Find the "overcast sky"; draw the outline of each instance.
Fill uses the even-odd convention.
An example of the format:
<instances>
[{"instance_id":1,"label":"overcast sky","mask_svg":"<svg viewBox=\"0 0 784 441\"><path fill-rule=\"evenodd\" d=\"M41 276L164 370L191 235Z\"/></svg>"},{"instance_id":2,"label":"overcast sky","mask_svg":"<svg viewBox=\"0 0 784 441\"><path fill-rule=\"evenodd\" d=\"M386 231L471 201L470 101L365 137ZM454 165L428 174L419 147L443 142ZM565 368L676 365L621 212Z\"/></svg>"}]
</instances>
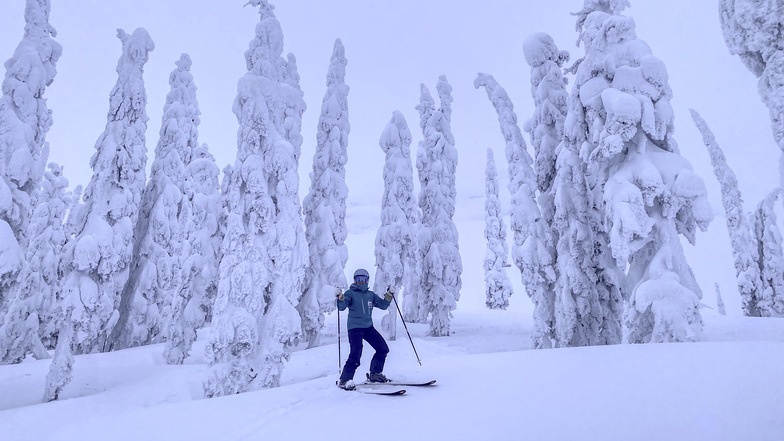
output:
<instances>
[{"instance_id":1,"label":"overcast sky","mask_svg":"<svg viewBox=\"0 0 784 441\"><path fill-rule=\"evenodd\" d=\"M348 177L351 203L375 205L381 203L383 154L378 146L379 135L395 109L404 113L414 138L413 150L422 136L415 107L419 99L419 85L424 82L434 95L438 76L445 73L454 90L452 127L459 155L457 184L459 198L484 198L485 148L494 148L502 180L506 178L506 164L502 161L504 144L493 109L483 90L474 90L472 82L477 72L490 72L509 93L521 123L532 114L529 68L523 59L522 44L527 35L540 31L551 33L559 47L569 51L574 62L584 51L576 46L575 18L569 14L582 8L582 1L485 0L479 3L449 0L398 0L394 2L347 0L282 0L274 3L285 38L285 51L295 53L308 108L303 119L303 153L300 165L300 198L308 191L317 120L325 90L326 72L335 38L341 38L346 48L350 123ZM148 171L153 159L170 72L182 52L190 53L201 112L200 140L209 146L221 168L235 160L237 121L231 109L238 79L246 72L243 54L253 36L259 13L244 0L52 0L51 24L56 28L63 51L55 81L45 93L55 122L47 137L51 147L50 161L61 162L72 185L88 183L92 173L88 164L98 137L105 127L109 93L117 79L115 68L122 49L115 29L147 28L156 45L144 72L148 99ZM718 189L701 136L689 118L688 108L695 108L711 126L737 174L748 209L776 185L779 153L772 138L768 113L757 94L756 80L737 57L730 56L720 32L717 0L632 0L632 7L624 13L635 19L638 35L667 66L674 95L677 140L683 153L707 183L714 211L722 215ZM24 0L0 0L0 60L9 59L22 36Z\"/></svg>"}]
</instances>

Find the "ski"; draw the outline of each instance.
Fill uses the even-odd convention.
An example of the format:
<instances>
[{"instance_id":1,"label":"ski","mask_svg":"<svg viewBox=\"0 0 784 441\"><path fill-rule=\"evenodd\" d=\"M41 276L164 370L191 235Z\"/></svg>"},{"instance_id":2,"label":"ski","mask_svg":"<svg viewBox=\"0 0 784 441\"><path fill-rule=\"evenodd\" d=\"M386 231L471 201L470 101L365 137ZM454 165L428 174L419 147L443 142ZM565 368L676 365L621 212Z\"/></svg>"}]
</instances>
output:
<instances>
[{"instance_id":1,"label":"ski","mask_svg":"<svg viewBox=\"0 0 784 441\"><path fill-rule=\"evenodd\" d=\"M359 387L364 385L361 383L356 385L354 389L340 389L347 391L352 391L365 394L370 394L392 396L402 395L406 393L406 389L383 388L379 388L375 389L371 388L362 388L361 391ZM375 383L380 386L384 386L386 384Z\"/></svg>"},{"instance_id":2,"label":"ski","mask_svg":"<svg viewBox=\"0 0 784 441\"><path fill-rule=\"evenodd\" d=\"M436 380L432 380L420 382L412 381L395 381L393 380L388 382L380 383L367 382L358 384L355 386L360 387L387 386L406 387L418 387L431 386L436 384Z\"/></svg>"},{"instance_id":3,"label":"ski","mask_svg":"<svg viewBox=\"0 0 784 441\"><path fill-rule=\"evenodd\" d=\"M352 391L364 394L368 394L390 396L397 396L404 395L407 391L404 389L383 390L379 389L357 388Z\"/></svg>"}]
</instances>

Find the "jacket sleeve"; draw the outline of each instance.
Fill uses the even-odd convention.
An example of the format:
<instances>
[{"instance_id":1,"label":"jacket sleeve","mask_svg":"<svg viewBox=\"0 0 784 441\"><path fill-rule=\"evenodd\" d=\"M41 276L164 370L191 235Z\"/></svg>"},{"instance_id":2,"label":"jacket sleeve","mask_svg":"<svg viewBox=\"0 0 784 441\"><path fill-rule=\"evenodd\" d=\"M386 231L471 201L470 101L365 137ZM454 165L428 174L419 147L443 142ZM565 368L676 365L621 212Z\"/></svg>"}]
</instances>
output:
<instances>
[{"instance_id":1,"label":"jacket sleeve","mask_svg":"<svg viewBox=\"0 0 784 441\"><path fill-rule=\"evenodd\" d=\"M343 301L339 300L337 300L337 308L341 311L345 310L352 302L353 301L353 297L350 293L350 291L346 291L345 293L344 291L344 299Z\"/></svg>"},{"instance_id":2,"label":"jacket sleeve","mask_svg":"<svg viewBox=\"0 0 784 441\"><path fill-rule=\"evenodd\" d=\"M384 299L373 292L373 304L374 306L379 308L380 309L385 310L390 306L391 302Z\"/></svg>"}]
</instances>

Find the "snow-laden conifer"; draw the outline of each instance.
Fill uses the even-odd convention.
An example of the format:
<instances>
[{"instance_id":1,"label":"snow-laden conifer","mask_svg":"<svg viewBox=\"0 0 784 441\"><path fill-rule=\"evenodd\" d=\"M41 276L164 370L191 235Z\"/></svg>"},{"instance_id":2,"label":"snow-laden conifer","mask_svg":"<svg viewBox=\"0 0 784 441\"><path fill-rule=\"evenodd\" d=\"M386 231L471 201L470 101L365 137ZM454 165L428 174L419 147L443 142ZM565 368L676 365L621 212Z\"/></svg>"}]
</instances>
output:
<instances>
[{"instance_id":1,"label":"snow-laden conifer","mask_svg":"<svg viewBox=\"0 0 784 441\"><path fill-rule=\"evenodd\" d=\"M782 152L780 163L780 187L784 189L784 45L782 45L782 30L784 26L784 7L780 0L720 0L719 5L720 20L725 41L731 53L738 55L746 66L758 79L758 90L763 101L769 110L774 138Z\"/></svg>"},{"instance_id":2,"label":"snow-laden conifer","mask_svg":"<svg viewBox=\"0 0 784 441\"><path fill-rule=\"evenodd\" d=\"M238 81L238 92L233 109L239 121L237 159L224 187L228 210L226 235L223 240L218 291L213 313L212 333L205 352L210 367L204 389L208 397L234 394L262 387L277 387L291 347L297 344L301 333L301 320L296 308L301 292L308 252L300 211L297 165L302 140L299 131L304 104L293 57L283 59L283 33L271 5L265 0L250 0L249 4L260 8L260 21L245 56L248 72Z\"/></svg>"},{"instance_id":3,"label":"snow-laden conifer","mask_svg":"<svg viewBox=\"0 0 784 441\"><path fill-rule=\"evenodd\" d=\"M694 244L696 227L705 229L712 217L703 181L693 172L691 166L679 153L677 144L673 138L673 112L669 101L672 96L664 63L653 55L647 44L636 37L634 21L620 14L628 3L624 0L587 0L578 22L586 54L577 67L575 75L575 92L583 108L588 137L580 149L580 155L587 168L593 203L603 215L596 250L607 271L614 272L613 263L608 262L610 252L618 269L628 268L628 286L632 288L627 315L630 342L693 341L700 337L703 323L697 307L702 294L683 253L679 233ZM612 278L599 281L611 304L619 303L624 281Z\"/></svg>"},{"instance_id":4,"label":"snow-laden conifer","mask_svg":"<svg viewBox=\"0 0 784 441\"><path fill-rule=\"evenodd\" d=\"M122 44L122 53L117 66L118 80L110 94L110 106L106 128L95 144L96 152L91 159L93 176L83 194L84 204L76 204L69 215L66 232L73 231L75 237L66 244L63 261L65 277L59 311L60 331L54 357L47 379L45 400L55 400L70 380L73 361L72 352L83 354L105 350L108 337L119 316L118 308L123 288L127 281L133 246L133 227L137 219L145 182L146 147L145 142L146 122L146 95L143 78L143 69L155 45L146 30L139 28L130 35L118 28L117 36Z\"/></svg>"},{"instance_id":5,"label":"snow-laden conifer","mask_svg":"<svg viewBox=\"0 0 784 441\"><path fill-rule=\"evenodd\" d=\"M486 306L491 309L506 309L509 304L509 298L512 294L511 283L506 273L508 250L506 239L506 227L503 219L499 196L499 188L496 165L492 149L487 148L485 192L485 238L487 242L487 248L484 261L484 272L486 295Z\"/></svg>"},{"instance_id":6,"label":"snow-laden conifer","mask_svg":"<svg viewBox=\"0 0 784 441\"><path fill-rule=\"evenodd\" d=\"M534 115L526 123L526 131L530 133L532 144L534 148L534 165L538 190L541 192L540 200L552 186L556 170L557 148L563 136L563 126L568 107L568 94L566 90L567 82L563 75L562 66L570 58L568 52L559 50L550 35L543 33L535 33L526 38L524 45L524 54L527 62L531 69L531 91L535 106ZM549 221L553 218L551 201L542 204L543 216Z\"/></svg>"},{"instance_id":7,"label":"snow-laden conifer","mask_svg":"<svg viewBox=\"0 0 784 441\"><path fill-rule=\"evenodd\" d=\"M552 250L547 245L549 232L544 224L536 199L536 178L533 166L533 160L527 151L526 144L519 126L513 104L505 91L491 75L480 73L474 81L475 88L484 87L489 98L497 113L501 131L506 143L505 152L508 165L509 183L508 187L511 195L511 227L513 238L511 254L513 261L521 272L524 286L528 295L534 303L534 327L532 338L536 348L552 347L553 331L553 287L556 277Z\"/></svg>"},{"instance_id":8,"label":"snow-laden conifer","mask_svg":"<svg viewBox=\"0 0 784 441\"><path fill-rule=\"evenodd\" d=\"M762 284L760 273L760 265L756 258L758 254L755 242L752 239L754 230L747 220L744 210L742 197L735 174L727 162L723 151L716 141L714 136L707 124L695 110L691 109L691 116L701 133L713 165L714 173L720 185L728 232L730 237L738 287L742 300L744 315L759 317L761 313L758 303L762 294Z\"/></svg>"},{"instance_id":9,"label":"snow-laden conifer","mask_svg":"<svg viewBox=\"0 0 784 441\"><path fill-rule=\"evenodd\" d=\"M190 70L192 63L188 54L182 54L169 78L170 89L164 106L159 137L149 179L142 195L139 217L134 229L134 249L130 270L130 276L123 292L119 320L113 332L111 346L116 349L148 344L159 337L165 337L167 330L166 317L171 317L171 305L174 297L180 293L183 238L182 225L186 220L179 217L190 212L181 210L185 169L198 142L199 109L196 97L196 88Z\"/></svg>"},{"instance_id":10,"label":"snow-laden conifer","mask_svg":"<svg viewBox=\"0 0 784 441\"><path fill-rule=\"evenodd\" d=\"M721 315L726 316L726 311L725 306L718 283L715 283L715 288L717 307L718 313Z\"/></svg>"},{"instance_id":11,"label":"snow-laden conifer","mask_svg":"<svg viewBox=\"0 0 784 441\"><path fill-rule=\"evenodd\" d=\"M118 320L121 295L128 277L133 251L133 228L137 220L144 186L146 157L145 135L147 119L143 69L154 44L146 30L139 28L130 35L120 29L117 34L122 44L122 53L117 66L118 80L110 95L110 106L106 128L95 144L96 151L91 160L93 175L83 194L85 204L79 217L80 224L75 225L77 237L65 248L66 279L63 286L64 304L62 309L72 311L63 326L74 326L73 342L69 342L76 353L87 353L105 350L109 334Z\"/></svg>"},{"instance_id":12,"label":"snow-laden conifer","mask_svg":"<svg viewBox=\"0 0 784 441\"><path fill-rule=\"evenodd\" d=\"M784 314L784 252L782 248L782 236L778 227L777 218L774 209L774 205L780 194L780 190L776 189L760 202L754 214L754 233L758 250L758 262L761 279L761 287L757 308L760 316L779 316Z\"/></svg>"},{"instance_id":13,"label":"snow-laden conifer","mask_svg":"<svg viewBox=\"0 0 784 441\"><path fill-rule=\"evenodd\" d=\"M11 296L8 311L0 329L0 363L18 363L31 353L37 358L50 358L46 350L56 339L57 334L55 309L60 297L62 274L60 259L66 239L63 223L71 194L65 191L69 183L62 173L62 168L52 162L41 183L41 189L36 193L35 208L31 216L27 231L29 240L25 256L25 261Z\"/></svg>"},{"instance_id":14,"label":"snow-laden conifer","mask_svg":"<svg viewBox=\"0 0 784 441\"><path fill-rule=\"evenodd\" d=\"M560 232L579 224L561 225L560 229L554 228L556 209L554 196L555 192L554 184L557 170L556 166L560 143L563 137L563 126L568 108L567 82L563 75L562 66L569 58L568 52L559 50L550 35L543 33L536 33L526 38L523 47L526 61L531 68L531 91L535 106L533 115L525 124L525 130L529 132L534 150L534 167L539 194L538 199L542 217L542 227L546 232L544 238L547 251L555 257L554 269L556 281L558 280L557 249ZM544 299L547 305L537 317L545 322L550 342L542 342L541 330L534 335L538 337L537 347L549 347L555 339L555 283Z\"/></svg>"},{"instance_id":15,"label":"snow-laden conifer","mask_svg":"<svg viewBox=\"0 0 784 441\"><path fill-rule=\"evenodd\" d=\"M348 288L344 272L348 254L345 244L347 233L345 221L348 190L345 181L345 166L347 159L347 146L350 129L347 99L349 88L345 83L345 72L347 61L342 43L338 38L334 44L333 52L327 75L327 90L323 99L317 131L317 142L313 160L310 190L303 203L306 236L309 249L310 262L303 286L305 291L298 307L302 320L302 330L309 347L317 347L324 320L324 314L335 309L334 293L336 288Z\"/></svg>"},{"instance_id":16,"label":"snow-laden conifer","mask_svg":"<svg viewBox=\"0 0 784 441\"><path fill-rule=\"evenodd\" d=\"M46 135L52 124L52 117L44 96L46 88L53 82L56 74L56 65L63 49L54 39L58 33L49 23L50 0L27 0L24 13L25 29L23 37L12 57L5 62L6 71L0 99L0 321L8 305L8 298L15 280L22 267L27 243L27 229L33 209L33 200L42 178L49 151Z\"/></svg>"},{"instance_id":17,"label":"snow-laden conifer","mask_svg":"<svg viewBox=\"0 0 784 441\"><path fill-rule=\"evenodd\" d=\"M578 154L579 138L569 136L559 147L556 166L557 171L553 184L553 193L554 211L553 230L558 232L556 245L558 277L554 287L554 304L553 308L554 324L553 336L554 346L565 347L618 343L619 339L602 338L601 322L605 321L596 283L599 278L599 269L594 260L594 246L595 224L592 219L588 190L584 172L585 168ZM621 322L617 319L608 323L613 336L620 333ZM579 134L579 130L574 130L572 136ZM565 124L573 123L568 117Z\"/></svg>"},{"instance_id":18,"label":"snow-laden conifer","mask_svg":"<svg viewBox=\"0 0 784 441\"><path fill-rule=\"evenodd\" d=\"M218 269L222 234L219 225L222 210L219 188L219 169L205 144L193 149L191 158L185 169L180 219L183 242L181 256L181 277L177 292L171 302L168 324L162 331L167 333L164 355L169 364L181 364L188 355L197 336L197 330L205 325L211 317L211 310L217 293Z\"/></svg>"},{"instance_id":19,"label":"snow-laden conifer","mask_svg":"<svg viewBox=\"0 0 784 441\"><path fill-rule=\"evenodd\" d=\"M395 293L396 300L403 302L403 314L409 317L418 317L419 311L417 249L416 237L419 218L419 211L414 193L413 169L410 148L412 137L404 116L398 111L394 111L390 120L385 127L379 139L379 145L386 157L383 170L384 188L381 205L381 225L377 232L375 241L376 273L374 281L374 292L383 293L391 286L402 288L403 299ZM389 339L395 340L398 307L390 307L388 313L382 320L382 327Z\"/></svg>"},{"instance_id":20,"label":"snow-laden conifer","mask_svg":"<svg viewBox=\"0 0 784 441\"><path fill-rule=\"evenodd\" d=\"M453 220L456 193L455 174L458 156L451 130L451 87L443 75L438 79L437 88L441 106L436 110L434 101L425 85L421 85L420 104L416 107L420 115L420 126L423 132L423 139L419 145L416 162L420 184L419 204L422 215L417 239L419 258L421 264L420 285L420 322L429 317L429 334L433 336L449 336L451 311L455 309L460 296L462 264L458 246L458 233Z\"/></svg>"}]
</instances>

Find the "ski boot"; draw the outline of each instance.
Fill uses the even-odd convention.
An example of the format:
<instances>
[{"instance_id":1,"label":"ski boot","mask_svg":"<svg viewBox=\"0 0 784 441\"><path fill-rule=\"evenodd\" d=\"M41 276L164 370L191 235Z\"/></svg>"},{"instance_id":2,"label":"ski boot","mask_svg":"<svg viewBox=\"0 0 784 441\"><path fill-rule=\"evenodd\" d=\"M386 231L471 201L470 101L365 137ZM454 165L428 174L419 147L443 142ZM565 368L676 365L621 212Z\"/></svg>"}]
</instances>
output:
<instances>
[{"instance_id":1,"label":"ski boot","mask_svg":"<svg viewBox=\"0 0 784 441\"><path fill-rule=\"evenodd\" d=\"M367 381L373 383L384 383L392 381L386 377L381 373L380 372L378 373L370 373L366 374L367 378Z\"/></svg>"},{"instance_id":2,"label":"ski boot","mask_svg":"<svg viewBox=\"0 0 784 441\"><path fill-rule=\"evenodd\" d=\"M356 387L355 383L351 380L341 381L339 380L336 385L340 388L348 391L356 389Z\"/></svg>"}]
</instances>

